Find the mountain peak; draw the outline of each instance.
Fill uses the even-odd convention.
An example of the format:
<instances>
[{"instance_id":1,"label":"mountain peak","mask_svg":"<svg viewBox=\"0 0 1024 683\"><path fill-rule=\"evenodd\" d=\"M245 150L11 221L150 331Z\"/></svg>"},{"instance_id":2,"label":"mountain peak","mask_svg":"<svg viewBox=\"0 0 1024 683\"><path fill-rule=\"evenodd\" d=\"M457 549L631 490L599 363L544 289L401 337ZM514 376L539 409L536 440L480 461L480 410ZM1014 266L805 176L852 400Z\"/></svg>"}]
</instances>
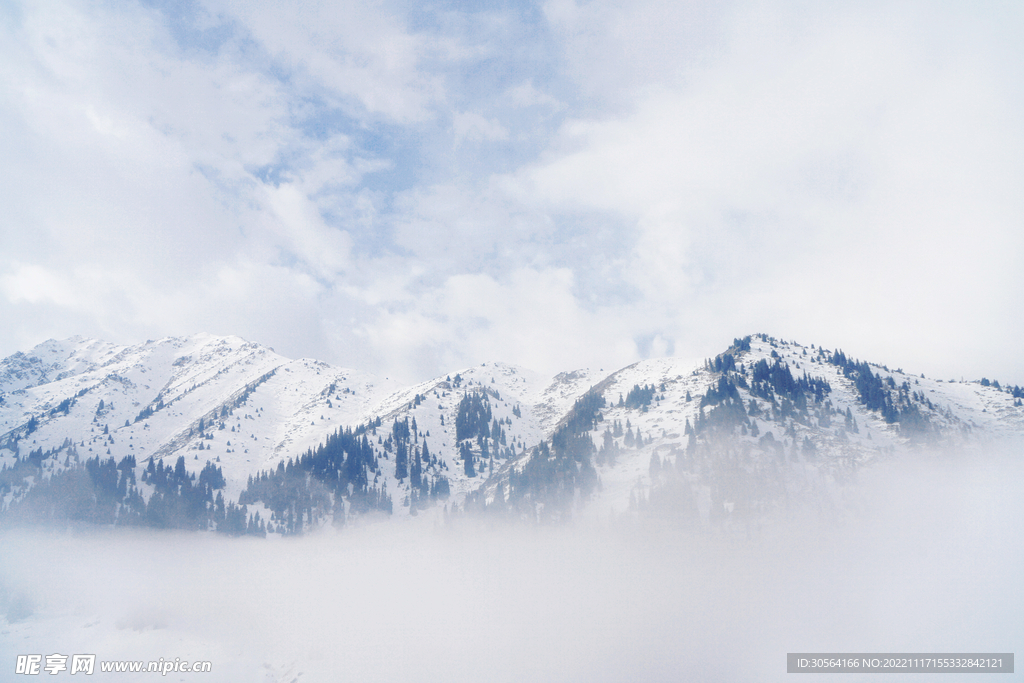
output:
<instances>
[{"instance_id":1,"label":"mountain peak","mask_svg":"<svg viewBox=\"0 0 1024 683\"><path fill-rule=\"evenodd\" d=\"M711 514L702 505L733 505L749 491L758 495L742 504L770 510L778 495L813 470L821 480L838 480L857 467L929 444L952 443L1024 433L1023 390L996 384L943 382L856 360L846 354L757 334L737 339L722 353L696 364L679 358L647 359L610 373L579 368L550 377L492 360L407 387L313 359L290 360L240 337L197 334L122 346L80 337L46 342L0 361L0 464L26 472L26 483L71 475L87 462L112 462L135 473L143 506L160 490L159 473L173 466L193 476L212 467L223 476L222 494L285 532L376 510L398 515L427 514L445 504L460 508L498 505L519 515L565 515L586 500L588 510L634 512L669 495L684 495L683 507L701 520ZM5 504L18 506L33 485L23 483ZM296 521L294 504L311 505L302 520ZM301 498L280 498L278 486ZM305 472L302 486L287 478Z\"/></svg>"}]
</instances>

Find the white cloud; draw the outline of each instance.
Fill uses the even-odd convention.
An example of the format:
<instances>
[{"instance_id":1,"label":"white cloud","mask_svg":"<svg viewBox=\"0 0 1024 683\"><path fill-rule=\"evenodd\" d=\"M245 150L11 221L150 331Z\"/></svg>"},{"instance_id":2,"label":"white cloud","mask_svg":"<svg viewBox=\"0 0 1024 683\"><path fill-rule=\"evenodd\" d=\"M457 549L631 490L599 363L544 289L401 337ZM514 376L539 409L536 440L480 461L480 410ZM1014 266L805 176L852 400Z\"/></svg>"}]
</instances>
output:
<instances>
[{"instance_id":1,"label":"white cloud","mask_svg":"<svg viewBox=\"0 0 1024 683\"><path fill-rule=\"evenodd\" d=\"M73 305L79 303L76 289L69 287L67 280L58 274L39 266L28 264L15 264L11 272L0 277L0 288L11 303L26 302L34 304L48 301L63 306Z\"/></svg>"},{"instance_id":2,"label":"white cloud","mask_svg":"<svg viewBox=\"0 0 1024 683\"><path fill-rule=\"evenodd\" d=\"M727 49L723 43L739 2L718 2L642 0L637 2L621 3L608 0L581 2L574 0L549 0L542 5L552 31L556 33L568 70L584 95L614 109L625 107L644 89L652 87L683 88L690 71L719 57Z\"/></svg>"},{"instance_id":3,"label":"white cloud","mask_svg":"<svg viewBox=\"0 0 1024 683\"><path fill-rule=\"evenodd\" d=\"M1017 39L1024 20L1016 8L859 4L841 7L784 3L547 2L540 13L519 6L479 12L352 3L251 5L213 0L176 14L131 3L100 6L70 1L21 5L0 24L0 202L5 208L0 241L0 352L9 353L47 335L98 334L119 341L204 330L248 336L280 350L415 378L491 357L543 368L626 363L650 352L709 353L738 335L757 330L850 349L884 362L1024 379L1014 348L1020 330L1010 314L1021 306L1022 132L1024 58Z\"/></svg>"},{"instance_id":4,"label":"white cloud","mask_svg":"<svg viewBox=\"0 0 1024 683\"><path fill-rule=\"evenodd\" d=\"M567 268L520 267L497 277L482 273L453 274L438 285L417 291L407 284L367 312L355 336L369 352L364 361L376 367L388 366L392 377L429 376L495 359L550 373L583 367L613 369L638 358L637 341L630 335L610 334L608 311L589 310L577 296L573 273ZM615 310L623 327L631 331L637 327L637 317L625 307ZM657 340L657 348L668 349L666 340Z\"/></svg>"},{"instance_id":5,"label":"white cloud","mask_svg":"<svg viewBox=\"0 0 1024 683\"><path fill-rule=\"evenodd\" d=\"M647 85L627 113L568 121L546 159L516 175L510 185L523 202L539 202L550 212L609 212L623 217L636 237L626 277L642 294L642 305L670 334L692 339L694 325L718 334L728 324L738 333L759 329L859 345L867 351L913 359L925 338L952 338L981 352L981 337L999 337L1006 350L1017 325L985 302L1007 303L1021 287L1019 270L1012 267L1024 243L1015 227L1024 206L1009 186L1022 182L1022 134L1009 122L1022 103L1009 75L1021 72L1021 54L1010 65L999 61L999 49L976 54L977 42L998 32L987 20L958 13L847 11L841 17L817 12L797 23L791 16L759 6L736 15L725 51L706 66L689 68L685 86ZM590 34L612 32L601 22L606 6L569 6L565 24L590 26ZM630 44L644 58L657 59L658 48ZM946 349L945 365L963 362L955 348ZM962 34L953 26L968 21Z\"/></svg>"},{"instance_id":6,"label":"white cloud","mask_svg":"<svg viewBox=\"0 0 1024 683\"><path fill-rule=\"evenodd\" d=\"M562 110L566 105L551 95L536 88L532 80L528 80L507 90L505 96L511 106L519 108L536 107L541 107L553 110Z\"/></svg>"},{"instance_id":7,"label":"white cloud","mask_svg":"<svg viewBox=\"0 0 1024 683\"><path fill-rule=\"evenodd\" d=\"M382 115L400 122L420 121L432 117L430 106L443 92L434 74L420 70L418 65L431 45L406 29L404 19L386 3L369 4L353 1L322 3L262 2L257 5L233 0L210 0L206 4L212 13L225 15L245 28L299 83L301 88L336 99L341 107L349 97L368 113Z\"/></svg>"},{"instance_id":8,"label":"white cloud","mask_svg":"<svg viewBox=\"0 0 1024 683\"><path fill-rule=\"evenodd\" d=\"M268 227L276 232L281 248L304 263L309 265L317 276L328 280L333 279L349 266L350 239L347 234L326 225L314 202L298 188L290 184L283 184L278 187L263 187L270 214L267 221Z\"/></svg>"},{"instance_id":9,"label":"white cloud","mask_svg":"<svg viewBox=\"0 0 1024 683\"><path fill-rule=\"evenodd\" d=\"M453 125L456 144L466 141L474 142L504 140L508 138L508 132L498 121L486 118L474 112L457 112L454 116Z\"/></svg>"}]
</instances>

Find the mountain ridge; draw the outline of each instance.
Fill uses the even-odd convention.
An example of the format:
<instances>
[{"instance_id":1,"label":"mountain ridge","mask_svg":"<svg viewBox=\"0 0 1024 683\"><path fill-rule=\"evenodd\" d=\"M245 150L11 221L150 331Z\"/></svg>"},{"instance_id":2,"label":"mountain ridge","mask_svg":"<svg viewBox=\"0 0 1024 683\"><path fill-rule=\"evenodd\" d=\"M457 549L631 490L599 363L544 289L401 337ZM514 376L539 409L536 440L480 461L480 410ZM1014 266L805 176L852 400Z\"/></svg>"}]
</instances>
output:
<instances>
[{"instance_id":1,"label":"mountain ridge","mask_svg":"<svg viewBox=\"0 0 1024 683\"><path fill-rule=\"evenodd\" d=\"M683 490L688 515L709 522L709 505L735 511L736 499L759 492L751 510L776 506L778 495L764 493L769 484L782 491L810 467L827 479L877 459L927 445L965 444L999 436L1024 434L1024 390L991 382L946 382L848 358L845 353L757 335L736 339L728 349L695 368L676 358L646 359L604 375L583 368L547 377L506 363L488 362L406 387L387 385L374 376L310 359L291 360L245 339L202 334L123 346L79 337L47 342L0 360L0 511L20 510L37 483L53 486L68 472L109 462L111 486L137 492L134 515L143 520L154 495L177 497L191 490L199 469L220 474L224 483L214 489L207 480L196 528L218 528L232 505L243 504L242 515L281 532L296 532L380 510L396 516L493 507L522 518L561 517L600 507L615 515L638 511L650 497ZM120 497L97 519L114 524L128 507ZM67 511L50 501L51 518L63 518ZM161 472L173 470L177 470L169 485ZM84 486L97 486L92 473Z\"/></svg>"}]
</instances>

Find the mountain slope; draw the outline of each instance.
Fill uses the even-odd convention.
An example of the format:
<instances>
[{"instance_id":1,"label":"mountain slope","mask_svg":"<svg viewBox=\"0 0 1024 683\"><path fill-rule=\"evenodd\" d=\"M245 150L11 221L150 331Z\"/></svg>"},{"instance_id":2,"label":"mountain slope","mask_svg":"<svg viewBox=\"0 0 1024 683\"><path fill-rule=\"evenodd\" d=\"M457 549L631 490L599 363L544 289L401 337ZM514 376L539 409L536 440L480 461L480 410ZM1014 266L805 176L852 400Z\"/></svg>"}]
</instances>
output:
<instances>
[{"instance_id":1,"label":"mountain slope","mask_svg":"<svg viewBox=\"0 0 1024 683\"><path fill-rule=\"evenodd\" d=\"M926 445L960 444L1024 433L1023 390L987 382L944 382L853 360L842 353L758 335L736 340L731 348L697 368L672 358L646 360L605 376L582 369L548 378L503 363L486 363L406 388L389 387L372 376L309 359L291 360L240 338L197 335L125 347L79 338L48 342L0 361L0 502L5 510L62 519L256 531L295 532L320 524L378 512L399 516L450 507L487 510L529 518L663 510L705 522L771 510L873 461Z\"/></svg>"},{"instance_id":2,"label":"mountain slope","mask_svg":"<svg viewBox=\"0 0 1024 683\"><path fill-rule=\"evenodd\" d=\"M239 339L197 335L188 339L168 338L127 348L81 338L48 342L4 360L0 368L0 465L8 469L1 500L6 508L26 495L33 484L96 459L120 464L128 457L141 498L153 497L151 463L170 471L180 458L192 476L208 462L222 473L225 484L207 493L218 491L230 502L239 499L251 476L272 472L327 443L331 436L355 428L367 438L367 452L361 456L369 477L361 486L373 488L381 500L394 499L393 513L415 512L413 478L425 496L438 486L436 498L461 497L483 479L465 468L469 447L458 449L456 425L463 397L482 396L490 415L488 428L500 424L489 454L475 449L473 470L488 468L541 439L549 425L575 396L588 388L586 371L562 374L552 382L528 371L493 362L397 391L368 375L307 359L291 361L262 346ZM321 510L305 509L305 524L338 513L332 503ZM413 473L409 467L425 449L434 454ZM269 516L265 500L253 507ZM405 463L399 465L399 450L404 450ZM405 430L403 439L396 439L401 424Z\"/></svg>"},{"instance_id":3,"label":"mountain slope","mask_svg":"<svg viewBox=\"0 0 1024 683\"><path fill-rule=\"evenodd\" d=\"M576 446L559 449L553 438L542 451L533 450L514 461L479 493L475 504L500 511L511 507L519 516L570 514L585 499L587 514L603 515L654 508L702 521L744 508L747 513L776 509L803 495L828 495L829 484L842 479L876 459L922 448L958 447L1024 433L1023 391L1018 387L1003 388L988 382L944 382L849 359L845 354L759 335L737 340L729 350L696 369L667 358L643 361L614 373L595 386L591 393L599 407L574 433ZM585 473L593 462L593 475ZM546 470L537 460L547 460Z\"/></svg>"}]
</instances>

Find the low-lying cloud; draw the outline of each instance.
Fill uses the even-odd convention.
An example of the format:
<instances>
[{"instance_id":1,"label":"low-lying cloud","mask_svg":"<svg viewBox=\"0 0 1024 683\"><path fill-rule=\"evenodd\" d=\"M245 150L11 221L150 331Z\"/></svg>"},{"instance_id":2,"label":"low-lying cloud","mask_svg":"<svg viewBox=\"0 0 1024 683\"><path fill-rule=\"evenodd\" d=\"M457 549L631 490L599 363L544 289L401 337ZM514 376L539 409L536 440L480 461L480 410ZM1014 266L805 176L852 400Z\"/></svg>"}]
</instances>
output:
<instances>
[{"instance_id":1,"label":"low-lying cloud","mask_svg":"<svg viewBox=\"0 0 1024 683\"><path fill-rule=\"evenodd\" d=\"M736 534L687 529L652 521L535 528L458 524L445 527L425 519L325 531L297 539L228 539L214 535L111 531L5 530L0 537L0 665L10 671L18 654L93 653L100 660L210 660L214 666L206 681L389 680L444 681L784 681L786 652L1013 652L1021 642L1024 562L1023 467L1018 454L1008 454L921 456L861 471L858 484L837 491L837 504L801 506L775 520ZM943 675L943 681L967 680L968 676Z\"/></svg>"}]
</instances>

